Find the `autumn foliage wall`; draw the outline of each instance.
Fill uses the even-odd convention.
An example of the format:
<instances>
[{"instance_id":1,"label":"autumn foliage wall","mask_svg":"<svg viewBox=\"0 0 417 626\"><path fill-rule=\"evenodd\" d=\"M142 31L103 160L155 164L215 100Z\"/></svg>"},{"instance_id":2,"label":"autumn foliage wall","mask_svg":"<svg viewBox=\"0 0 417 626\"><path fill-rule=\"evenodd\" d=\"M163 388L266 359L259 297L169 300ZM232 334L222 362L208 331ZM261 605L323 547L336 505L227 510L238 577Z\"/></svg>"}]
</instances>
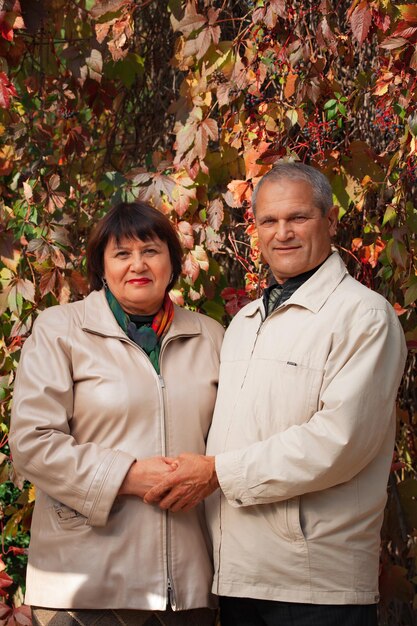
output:
<instances>
[{"instance_id":1,"label":"autumn foliage wall","mask_svg":"<svg viewBox=\"0 0 417 626\"><path fill-rule=\"evenodd\" d=\"M22 345L39 310L86 295L84 246L90 226L114 200L147 199L170 216L177 228L185 250L184 272L172 298L227 322L240 306L258 294L267 277L259 258L251 205L252 187L278 158L298 159L316 165L329 177L341 213L337 246L355 277L385 295L394 305L406 331L410 355L399 396L397 443L390 481L381 560L381 623L398 626L415 624L417 565L416 393L415 366L417 343L416 201L417 189L417 5L384 0L346 2L265 0L250 1L144 0L0 0L0 307L1 323L0 346L0 520L2 540L0 624L29 623L27 608L20 606L34 489L13 473L7 440L14 375Z\"/></svg>"}]
</instances>

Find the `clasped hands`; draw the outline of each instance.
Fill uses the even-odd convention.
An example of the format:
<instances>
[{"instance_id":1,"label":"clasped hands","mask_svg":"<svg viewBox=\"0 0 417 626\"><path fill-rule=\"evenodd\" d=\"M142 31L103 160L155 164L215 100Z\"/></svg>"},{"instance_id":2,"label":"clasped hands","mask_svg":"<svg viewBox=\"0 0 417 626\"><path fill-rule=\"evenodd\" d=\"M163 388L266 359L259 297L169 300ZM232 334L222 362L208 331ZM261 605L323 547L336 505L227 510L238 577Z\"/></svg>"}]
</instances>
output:
<instances>
[{"instance_id":1,"label":"clasped hands","mask_svg":"<svg viewBox=\"0 0 417 626\"><path fill-rule=\"evenodd\" d=\"M176 458L164 457L155 457L136 461L131 467L119 491L119 495L136 495L143 498L144 502L148 504L158 504L161 509L167 509L173 512L190 510L219 487L215 467L214 457L188 453L184 453Z\"/></svg>"}]
</instances>

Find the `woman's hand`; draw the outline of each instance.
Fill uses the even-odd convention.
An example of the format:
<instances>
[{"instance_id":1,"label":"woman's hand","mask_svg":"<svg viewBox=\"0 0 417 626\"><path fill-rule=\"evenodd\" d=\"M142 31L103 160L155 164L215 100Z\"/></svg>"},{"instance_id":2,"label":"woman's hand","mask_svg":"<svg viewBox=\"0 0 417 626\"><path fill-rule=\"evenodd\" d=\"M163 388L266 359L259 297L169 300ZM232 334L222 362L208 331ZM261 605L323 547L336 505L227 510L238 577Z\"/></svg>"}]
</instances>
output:
<instances>
[{"instance_id":1,"label":"woman's hand","mask_svg":"<svg viewBox=\"0 0 417 626\"><path fill-rule=\"evenodd\" d=\"M170 510L174 512L190 510L217 489L219 485L215 469L215 457L188 453L183 453L174 461L177 465L174 472L167 474L160 482L147 493L144 501L149 504L159 504L160 508Z\"/></svg>"},{"instance_id":2,"label":"woman's hand","mask_svg":"<svg viewBox=\"0 0 417 626\"><path fill-rule=\"evenodd\" d=\"M132 464L119 490L118 495L134 495L142 498L148 491L156 485L161 483L169 474L177 469L178 464L174 459L166 457L153 457L139 460Z\"/></svg>"}]
</instances>

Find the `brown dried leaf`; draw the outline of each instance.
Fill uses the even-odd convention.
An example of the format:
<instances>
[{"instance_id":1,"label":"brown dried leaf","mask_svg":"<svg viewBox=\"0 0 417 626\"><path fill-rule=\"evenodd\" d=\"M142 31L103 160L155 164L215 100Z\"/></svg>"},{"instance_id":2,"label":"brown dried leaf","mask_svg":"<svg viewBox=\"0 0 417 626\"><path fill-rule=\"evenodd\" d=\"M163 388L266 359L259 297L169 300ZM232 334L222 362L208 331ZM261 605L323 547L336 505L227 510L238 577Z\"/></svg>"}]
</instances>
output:
<instances>
[{"instance_id":1,"label":"brown dried leaf","mask_svg":"<svg viewBox=\"0 0 417 626\"><path fill-rule=\"evenodd\" d=\"M208 271L209 267L209 262L207 254L205 250L202 246L198 245L191 251L191 253L198 263L200 268L205 271Z\"/></svg>"},{"instance_id":2,"label":"brown dried leaf","mask_svg":"<svg viewBox=\"0 0 417 626\"><path fill-rule=\"evenodd\" d=\"M43 297L48 293L54 292L56 288L58 277L58 270L54 270L48 271L42 275L39 286L40 290L41 297Z\"/></svg>"},{"instance_id":3,"label":"brown dried leaf","mask_svg":"<svg viewBox=\"0 0 417 626\"><path fill-rule=\"evenodd\" d=\"M179 30L186 36L190 35L192 32L197 30L203 26L207 21L207 19L204 15L198 14L193 6L188 5L186 11L185 16L177 25L175 30Z\"/></svg>"},{"instance_id":4,"label":"brown dried leaf","mask_svg":"<svg viewBox=\"0 0 417 626\"><path fill-rule=\"evenodd\" d=\"M121 9L124 5L131 4L125 0L97 0L95 6L90 9L90 15L94 18L92 19L97 19L103 16L107 13L112 13L116 12Z\"/></svg>"},{"instance_id":5,"label":"brown dried leaf","mask_svg":"<svg viewBox=\"0 0 417 626\"><path fill-rule=\"evenodd\" d=\"M88 295L88 284L86 279L81 273L76 270L72 270L68 277L70 285L74 291L81 295Z\"/></svg>"},{"instance_id":6,"label":"brown dried leaf","mask_svg":"<svg viewBox=\"0 0 417 626\"><path fill-rule=\"evenodd\" d=\"M99 44L101 44L104 40L108 34L111 27L115 22L116 21L115 19L108 22L100 23L96 24L95 26L96 38Z\"/></svg>"},{"instance_id":7,"label":"brown dried leaf","mask_svg":"<svg viewBox=\"0 0 417 626\"><path fill-rule=\"evenodd\" d=\"M196 137L196 123L192 122L181 127L176 137L176 148L179 155L185 154L194 142Z\"/></svg>"},{"instance_id":8,"label":"brown dried leaf","mask_svg":"<svg viewBox=\"0 0 417 626\"><path fill-rule=\"evenodd\" d=\"M26 200L29 204L32 204L33 202L33 192L32 188L28 183L24 181L23 184L24 195Z\"/></svg>"},{"instance_id":9,"label":"brown dried leaf","mask_svg":"<svg viewBox=\"0 0 417 626\"><path fill-rule=\"evenodd\" d=\"M13 259L13 248L14 238L13 231L9 230L0 230L0 256L10 258L8 259Z\"/></svg>"},{"instance_id":10,"label":"brown dried leaf","mask_svg":"<svg viewBox=\"0 0 417 626\"><path fill-rule=\"evenodd\" d=\"M411 69L412 68L413 70L417 70L417 47L416 44L414 47L414 51L409 63Z\"/></svg>"},{"instance_id":11,"label":"brown dried leaf","mask_svg":"<svg viewBox=\"0 0 417 626\"><path fill-rule=\"evenodd\" d=\"M380 45L380 47L389 50L397 49L402 47L408 43L407 39L400 37L389 37L385 39L384 39Z\"/></svg>"},{"instance_id":12,"label":"brown dried leaf","mask_svg":"<svg viewBox=\"0 0 417 626\"><path fill-rule=\"evenodd\" d=\"M91 56L86 57L85 61L88 69L89 76L92 80L96 80L97 82L101 82L103 65L103 61L101 52L97 49L92 49L90 55Z\"/></svg>"},{"instance_id":13,"label":"brown dried leaf","mask_svg":"<svg viewBox=\"0 0 417 626\"><path fill-rule=\"evenodd\" d=\"M61 250L56 246L51 246L50 250L51 252L51 260L55 266L59 267L59 268L63 269L66 267L66 263L65 258Z\"/></svg>"},{"instance_id":14,"label":"brown dried leaf","mask_svg":"<svg viewBox=\"0 0 417 626\"><path fill-rule=\"evenodd\" d=\"M51 191L55 191L59 186L60 182L60 176L57 174L52 174L48 182L48 186Z\"/></svg>"},{"instance_id":15,"label":"brown dried leaf","mask_svg":"<svg viewBox=\"0 0 417 626\"><path fill-rule=\"evenodd\" d=\"M21 294L24 299L31 302L35 302L35 286L32 282L27 279L21 279L19 278L16 282L16 287L17 293Z\"/></svg>"},{"instance_id":16,"label":"brown dried leaf","mask_svg":"<svg viewBox=\"0 0 417 626\"><path fill-rule=\"evenodd\" d=\"M214 231L218 231L223 223L224 215L224 207L222 202L218 197L208 205L207 212L208 220L209 224L213 229Z\"/></svg>"}]
</instances>

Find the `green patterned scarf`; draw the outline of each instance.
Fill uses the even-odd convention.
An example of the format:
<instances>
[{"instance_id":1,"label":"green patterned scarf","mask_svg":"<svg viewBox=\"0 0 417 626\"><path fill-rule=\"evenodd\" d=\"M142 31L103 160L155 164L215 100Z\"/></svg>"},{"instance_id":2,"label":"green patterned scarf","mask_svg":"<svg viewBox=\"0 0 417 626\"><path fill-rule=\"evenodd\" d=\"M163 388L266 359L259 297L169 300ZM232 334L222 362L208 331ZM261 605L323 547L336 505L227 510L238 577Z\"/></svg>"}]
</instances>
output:
<instances>
[{"instance_id":1,"label":"green patterned scarf","mask_svg":"<svg viewBox=\"0 0 417 626\"><path fill-rule=\"evenodd\" d=\"M129 338L145 351L157 373L160 373L159 365L160 343L162 337L167 331L173 319L173 305L167 293L164 302L160 310L153 318L152 326L144 325L137 328L136 325L123 310L119 303L110 290L106 287L105 292L107 301L114 316L119 325Z\"/></svg>"}]
</instances>

